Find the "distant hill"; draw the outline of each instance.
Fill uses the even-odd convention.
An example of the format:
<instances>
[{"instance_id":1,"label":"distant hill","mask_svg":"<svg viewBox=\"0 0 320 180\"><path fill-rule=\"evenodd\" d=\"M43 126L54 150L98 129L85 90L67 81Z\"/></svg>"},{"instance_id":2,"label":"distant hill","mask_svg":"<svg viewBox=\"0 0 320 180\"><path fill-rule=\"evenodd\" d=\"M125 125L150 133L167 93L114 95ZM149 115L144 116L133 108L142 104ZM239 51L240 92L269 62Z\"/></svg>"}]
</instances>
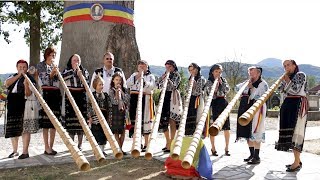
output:
<instances>
[{"instance_id":1,"label":"distant hill","mask_svg":"<svg viewBox=\"0 0 320 180\"><path fill-rule=\"evenodd\" d=\"M9 76L13 74L14 73L7 73L5 74L0 74L0 80L3 84L4 82Z\"/></svg>"},{"instance_id":2,"label":"distant hill","mask_svg":"<svg viewBox=\"0 0 320 180\"><path fill-rule=\"evenodd\" d=\"M283 73L282 61L278 59L272 58L268 58L263 60L256 64L260 66L263 68L263 76L266 78L271 78L276 79L280 77ZM308 64L300 64L299 66L300 70L304 72L308 75L311 76L315 76L317 82L320 82L320 67L315 66ZM157 76L161 76L165 71L165 70L164 66L158 66L150 65L150 69L153 74ZM208 74L210 69L210 66L203 66L202 65L201 70L202 75L206 78L208 78ZM0 80L3 82L10 75L14 73L8 73L6 74L0 74ZM187 67L178 67L179 71L182 69L186 76L189 76ZM243 63L242 64L244 67L248 67L255 64L251 64Z\"/></svg>"},{"instance_id":3,"label":"distant hill","mask_svg":"<svg viewBox=\"0 0 320 180\"><path fill-rule=\"evenodd\" d=\"M261 61L257 64L252 64L242 63L243 67L248 67L254 65L258 65L262 67L263 69L263 77L276 79L280 77L283 73L282 61L278 59L273 58L269 58L267 59L272 59L273 63L267 63L263 60L264 62ZM320 82L320 67L315 66L308 64L301 64L299 65L300 71L306 72L305 73L310 76L315 76L317 82ZM164 72L165 70L164 66L156 66L150 65L150 68L151 72L157 76L161 76ZM208 78L208 74L210 69L210 66L203 66L202 65L201 70L202 75L206 78ZM182 69L186 75L187 76L189 76L187 67L183 67L178 67L179 71L182 68ZM275 63L274 64L274 65L271 64ZM280 62L280 67L279 65Z\"/></svg>"},{"instance_id":4,"label":"distant hill","mask_svg":"<svg viewBox=\"0 0 320 180\"><path fill-rule=\"evenodd\" d=\"M257 63L257 65L267 67L272 67L270 68L277 67L282 67L282 60L274 58L268 58L266 59L265 59Z\"/></svg>"}]
</instances>

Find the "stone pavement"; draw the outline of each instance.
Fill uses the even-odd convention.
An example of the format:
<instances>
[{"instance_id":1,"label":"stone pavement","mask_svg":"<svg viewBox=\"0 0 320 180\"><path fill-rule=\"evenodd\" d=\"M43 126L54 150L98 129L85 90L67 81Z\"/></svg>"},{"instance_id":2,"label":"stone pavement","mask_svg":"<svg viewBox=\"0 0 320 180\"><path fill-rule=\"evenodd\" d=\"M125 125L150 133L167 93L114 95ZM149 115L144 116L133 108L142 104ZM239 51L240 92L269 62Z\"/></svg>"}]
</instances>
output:
<instances>
[{"instance_id":1,"label":"stone pavement","mask_svg":"<svg viewBox=\"0 0 320 180\"><path fill-rule=\"evenodd\" d=\"M260 156L262 161L259 165L248 165L242 161L248 156L248 148L245 142L240 142L234 143L235 138L235 134L231 134L229 150L232 156L224 156L224 140L222 131L216 138L216 145L219 156L215 157L211 156L213 167L213 178L216 179L294 179L304 179L313 180L320 179L320 168L319 164L320 160L320 156L304 152L300 155L303 163L303 168L298 172L286 172L285 164L293 162L293 153L277 151L274 148L274 142L277 140L278 132L274 130L266 131L266 142L262 144ZM22 160L16 158L12 159L7 158L10 151L1 148L4 146L12 145L3 143L11 143L1 135L0 138L0 169L14 168L31 166L59 164L74 162L67 148L61 141L59 135L57 135L57 141L61 143L55 143L54 148L59 153L54 157L43 154L44 150L44 145L30 146L29 149L30 158ZM163 154L160 149L165 146L165 140L163 135L159 134L157 141L158 146L157 153L155 153L153 157L163 162L168 156L168 154ZM306 133L306 140L316 139L320 139L320 126L316 127L308 127ZM88 161L93 161L96 159L93 155L88 141L85 141L83 145L83 154L87 157ZM127 138L124 144L124 151L130 152L132 143L132 139ZM110 148L106 147L107 159L114 158ZM210 142L208 138L204 140L204 141L209 152L210 150ZM124 157L131 158L130 154ZM41 137L41 132L37 134ZM21 153L21 144L19 147ZM143 157L144 153L141 154Z\"/></svg>"}]
</instances>

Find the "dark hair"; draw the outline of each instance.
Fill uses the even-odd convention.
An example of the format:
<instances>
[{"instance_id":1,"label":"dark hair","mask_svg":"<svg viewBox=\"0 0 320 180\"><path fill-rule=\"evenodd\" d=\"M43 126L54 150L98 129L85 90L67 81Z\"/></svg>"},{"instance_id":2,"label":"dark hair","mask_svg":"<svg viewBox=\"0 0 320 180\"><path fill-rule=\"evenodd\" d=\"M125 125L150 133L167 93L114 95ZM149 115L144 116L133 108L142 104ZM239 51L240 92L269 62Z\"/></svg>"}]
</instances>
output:
<instances>
[{"instance_id":1,"label":"dark hair","mask_svg":"<svg viewBox=\"0 0 320 180\"><path fill-rule=\"evenodd\" d=\"M112 88L116 86L115 85L113 81L115 78L116 77L118 77L118 75L121 79L121 86L123 91L125 91L124 86L123 88L124 79L121 75L120 72L115 72L112 76L111 82L110 85Z\"/></svg>"},{"instance_id":2,"label":"dark hair","mask_svg":"<svg viewBox=\"0 0 320 180\"><path fill-rule=\"evenodd\" d=\"M81 61L81 57L77 54L73 54L69 59L67 63L67 69L72 69L72 61L71 63L73 56L78 56L79 60L80 61ZM83 71L83 67L80 63L79 67L81 71Z\"/></svg>"},{"instance_id":3,"label":"dark hair","mask_svg":"<svg viewBox=\"0 0 320 180\"><path fill-rule=\"evenodd\" d=\"M219 69L223 70L222 66L219 64L215 64L210 68L208 80L212 81L213 83L214 81L215 80L213 74L211 73L215 70Z\"/></svg>"},{"instance_id":4,"label":"dark hair","mask_svg":"<svg viewBox=\"0 0 320 180\"><path fill-rule=\"evenodd\" d=\"M195 75L195 80L198 80L201 76L201 69L196 63L192 63L188 66L188 70L190 67L196 68L198 71L196 77Z\"/></svg>"},{"instance_id":5,"label":"dark hair","mask_svg":"<svg viewBox=\"0 0 320 180\"><path fill-rule=\"evenodd\" d=\"M55 48L51 46L51 47L46 48L44 54L44 59L45 61L47 57L51 55L50 54L53 52L56 53L56 49Z\"/></svg>"},{"instance_id":6,"label":"dark hair","mask_svg":"<svg viewBox=\"0 0 320 180\"><path fill-rule=\"evenodd\" d=\"M165 64L165 65L169 64L167 65L172 65L174 67L174 71L178 71L178 69L176 63L172 60L167 60Z\"/></svg>"},{"instance_id":7,"label":"dark hair","mask_svg":"<svg viewBox=\"0 0 320 180\"><path fill-rule=\"evenodd\" d=\"M26 61L22 59L21 59L17 61L16 66L17 68L18 66L18 64L25 63L27 66L28 69L28 65L27 61Z\"/></svg>"},{"instance_id":8,"label":"dark hair","mask_svg":"<svg viewBox=\"0 0 320 180\"><path fill-rule=\"evenodd\" d=\"M283 61L288 61L292 62L292 64L296 66L296 67L293 74L297 74L295 73L299 72L299 68L296 62L294 61L296 60L289 59L287 60L282 61L285 62Z\"/></svg>"}]
</instances>

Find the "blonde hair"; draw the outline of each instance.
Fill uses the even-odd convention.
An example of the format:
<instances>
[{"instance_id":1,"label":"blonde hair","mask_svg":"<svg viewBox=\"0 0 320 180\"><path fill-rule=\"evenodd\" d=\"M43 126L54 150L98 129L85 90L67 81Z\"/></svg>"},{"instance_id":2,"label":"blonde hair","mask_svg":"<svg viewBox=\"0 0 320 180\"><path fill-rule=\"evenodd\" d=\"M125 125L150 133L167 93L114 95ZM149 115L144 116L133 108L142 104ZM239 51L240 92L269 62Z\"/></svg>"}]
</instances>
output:
<instances>
[{"instance_id":1,"label":"blonde hair","mask_svg":"<svg viewBox=\"0 0 320 180\"><path fill-rule=\"evenodd\" d=\"M99 75L97 75L93 81L92 85L94 89L96 89L99 82L102 82L100 83L104 84L104 82L103 78Z\"/></svg>"}]
</instances>

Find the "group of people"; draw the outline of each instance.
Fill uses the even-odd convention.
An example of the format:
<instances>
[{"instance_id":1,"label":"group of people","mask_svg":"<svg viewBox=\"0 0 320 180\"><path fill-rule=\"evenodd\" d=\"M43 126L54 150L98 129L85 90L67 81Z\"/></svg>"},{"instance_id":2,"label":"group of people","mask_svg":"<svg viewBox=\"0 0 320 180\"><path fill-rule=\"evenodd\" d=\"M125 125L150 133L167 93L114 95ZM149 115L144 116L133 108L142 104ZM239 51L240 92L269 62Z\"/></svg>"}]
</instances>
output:
<instances>
[{"instance_id":1,"label":"group of people","mask_svg":"<svg viewBox=\"0 0 320 180\"><path fill-rule=\"evenodd\" d=\"M143 81L142 114L142 134L145 141L140 143L142 151L146 151L155 115L155 107L153 99L153 91L157 88L161 89L166 85L159 127L159 131L164 133L166 140L166 145L161 149L165 152L170 152L170 147L176 133L182 114L182 98L179 91L181 80L176 63L172 60L166 60L165 65L166 71L157 80L151 72L147 61L142 60L138 61L137 70L126 81L123 69L113 66L114 56L110 51L103 55L103 67L95 70L89 84L89 73L81 64L81 59L78 54L74 54L70 57L66 68L61 73L64 80L83 116L87 121L96 140L103 153L107 140L99 120L87 96L83 83L80 79L80 75L84 77L90 86L92 93L121 149L124 143L126 126L130 121L133 126L136 120L137 114L138 95L140 91L141 83ZM43 129L44 155L56 155L57 153L53 148L56 131L44 109L40 107L33 90L22 74L26 74L38 90L58 120L65 121L64 126L72 139L78 135L78 148L81 149L83 136L83 131L75 112L65 92L61 87L58 76L59 70L54 64L56 53L55 48L49 47L44 51L44 60L38 64L34 73L28 72L28 63L22 59L16 63L17 73L11 76L4 82L9 91L7 102L8 113L5 128L5 138L11 138L13 151L8 158L19 156L18 159L24 159L29 157L28 148L30 140L30 134L35 133L41 128ZM284 60L283 65L286 73L283 77L279 90L283 93L285 98L280 111L280 121L279 140L276 144L276 150L286 151L293 149L295 159L292 164L287 165L287 171L296 171L302 167L300 156L303 146L306 125L307 103L306 95L307 89L305 73L299 71L298 66L294 60ZM206 101L215 81L217 82L211 101L210 123L213 123L228 105L226 98L230 89L228 82L222 75L223 69L221 65L215 64L211 67L208 80L201 75L201 68L195 63L191 63L188 68L190 74L189 81L193 81L193 85L189 105L185 129L185 136L192 136L202 113L204 101ZM265 128L266 107L264 103L247 126L237 125L236 141L246 139L250 154L244 161L250 164L260 164L260 158L259 154L261 144L265 139ZM248 80L234 87L239 90L244 84L248 84L242 93L238 113L238 117L251 107L268 89L268 84L262 77L263 68L251 65L248 69ZM228 117L222 128L225 139L225 155L229 157L230 121ZM211 144L211 152L212 156L218 156L215 145L214 136L210 136ZM21 155L18 154L18 136L23 138L23 151ZM129 135L133 133L131 128Z\"/></svg>"}]
</instances>

